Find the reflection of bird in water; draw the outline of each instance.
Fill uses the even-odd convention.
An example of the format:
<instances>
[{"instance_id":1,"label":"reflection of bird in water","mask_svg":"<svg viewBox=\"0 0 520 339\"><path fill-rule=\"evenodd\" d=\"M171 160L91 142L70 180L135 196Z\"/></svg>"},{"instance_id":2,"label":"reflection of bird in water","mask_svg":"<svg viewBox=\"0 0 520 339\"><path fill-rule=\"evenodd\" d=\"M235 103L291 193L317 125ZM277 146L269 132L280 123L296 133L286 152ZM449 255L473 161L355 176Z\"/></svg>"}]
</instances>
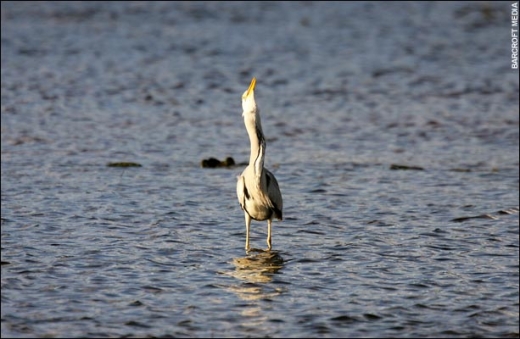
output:
<instances>
[{"instance_id":1,"label":"reflection of bird in water","mask_svg":"<svg viewBox=\"0 0 520 339\"><path fill-rule=\"evenodd\" d=\"M283 293L285 289L276 285L268 284L284 265L284 259L279 255L277 251L272 251L252 250L260 253L250 254L245 257L234 258L232 263L235 267L234 271L223 273L234 277L245 282L243 283L229 286L226 289L235 293L242 299L248 301L254 301L269 298L273 298ZM256 308L244 310L244 312L255 312L260 311Z\"/></svg>"},{"instance_id":2,"label":"reflection of bird in water","mask_svg":"<svg viewBox=\"0 0 520 339\"><path fill-rule=\"evenodd\" d=\"M254 283L267 282L271 281L274 274L276 274L282 267L283 269L284 262L283 258L275 251L267 251L265 252L260 252L257 254L244 257L234 258L233 263L235 270L232 275L239 279Z\"/></svg>"},{"instance_id":3,"label":"reflection of bird in water","mask_svg":"<svg viewBox=\"0 0 520 339\"><path fill-rule=\"evenodd\" d=\"M271 250L271 225L273 217L282 220L283 216L282 211L283 204L282 197L277 180L271 172L264 168L264 160L266 144L262 129L259 112L254 97L254 90L257 78L253 78L247 91L245 91L242 97L243 117L247 132L249 136L251 147L249 164L238 178L237 187L237 194L239 202L245 214L246 232L246 243L245 247L246 251L250 251L249 238L251 219L260 221L267 220L268 225L267 240L268 250Z\"/></svg>"}]
</instances>

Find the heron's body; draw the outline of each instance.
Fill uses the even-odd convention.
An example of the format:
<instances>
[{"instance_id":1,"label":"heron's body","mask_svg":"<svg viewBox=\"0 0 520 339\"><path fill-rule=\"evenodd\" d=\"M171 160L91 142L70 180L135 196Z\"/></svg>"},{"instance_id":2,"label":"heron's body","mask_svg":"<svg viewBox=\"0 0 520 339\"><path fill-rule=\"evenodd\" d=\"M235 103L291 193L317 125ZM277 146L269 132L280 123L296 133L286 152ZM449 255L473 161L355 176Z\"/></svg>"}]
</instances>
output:
<instances>
[{"instance_id":1,"label":"heron's body","mask_svg":"<svg viewBox=\"0 0 520 339\"><path fill-rule=\"evenodd\" d=\"M271 172L264 168L264 161L266 144L262 129L259 112L254 97L254 88L257 80L254 77L248 90L242 95L242 101L244 122L248 133L251 145L251 150L249 164L238 178L237 185L237 196L245 215L246 231L246 250L250 250L249 241L249 235L251 219L262 221L267 220L268 226L267 243L269 251L271 248L271 229L272 219L275 218L282 220L283 216L282 210L283 206L282 197L277 180Z\"/></svg>"}]
</instances>

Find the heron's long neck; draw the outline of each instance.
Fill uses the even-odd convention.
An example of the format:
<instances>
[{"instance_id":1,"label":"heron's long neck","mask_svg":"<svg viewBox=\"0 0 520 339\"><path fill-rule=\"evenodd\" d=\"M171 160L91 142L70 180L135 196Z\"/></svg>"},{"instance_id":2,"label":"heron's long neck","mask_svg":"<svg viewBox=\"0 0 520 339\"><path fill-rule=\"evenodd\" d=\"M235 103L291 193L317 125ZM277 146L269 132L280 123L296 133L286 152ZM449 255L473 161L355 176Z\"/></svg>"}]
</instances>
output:
<instances>
[{"instance_id":1,"label":"heron's long neck","mask_svg":"<svg viewBox=\"0 0 520 339\"><path fill-rule=\"evenodd\" d=\"M251 145L251 150L249 164L254 167L255 178L260 182L260 180L264 164L264 160L265 152L266 145L259 116L257 114L256 119L246 118L245 121L246 128L248 133Z\"/></svg>"}]
</instances>

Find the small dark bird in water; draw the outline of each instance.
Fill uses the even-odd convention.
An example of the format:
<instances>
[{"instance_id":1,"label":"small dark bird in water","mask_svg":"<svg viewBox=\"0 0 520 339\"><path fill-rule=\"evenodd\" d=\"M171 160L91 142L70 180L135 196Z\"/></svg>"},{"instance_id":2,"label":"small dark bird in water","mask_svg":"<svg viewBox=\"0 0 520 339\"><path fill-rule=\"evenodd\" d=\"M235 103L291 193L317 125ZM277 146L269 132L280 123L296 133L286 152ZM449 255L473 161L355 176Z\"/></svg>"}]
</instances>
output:
<instances>
[{"instance_id":1,"label":"small dark bird in water","mask_svg":"<svg viewBox=\"0 0 520 339\"><path fill-rule=\"evenodd\" d=\"M207 168L230 167L235 166L235 162L233 158L232 157L228 157L223 161L221 161L215 158L211 157L210 158L202 160L201 163L201 167L206 168Z\"/></svg>"}]
</instances>

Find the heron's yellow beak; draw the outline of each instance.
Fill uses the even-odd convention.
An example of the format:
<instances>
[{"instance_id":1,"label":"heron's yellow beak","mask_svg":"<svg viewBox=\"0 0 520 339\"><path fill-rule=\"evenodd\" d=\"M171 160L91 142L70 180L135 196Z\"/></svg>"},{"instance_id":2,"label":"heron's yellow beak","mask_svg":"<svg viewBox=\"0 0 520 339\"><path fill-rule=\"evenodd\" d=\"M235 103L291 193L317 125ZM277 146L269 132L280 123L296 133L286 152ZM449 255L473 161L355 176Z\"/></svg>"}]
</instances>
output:
<instances>
[{"instance_id":1,"label":"heron's yellow beak","mask_svg":"<svg viewBox=\"0 0 520 339\"><path fill-rule=\"evenodd\" d=\"M253 93L256 83L256 79L254 76L247 91L245 97L248 97L251 93L252 91Z\"/></svg>"}]
</instances>

